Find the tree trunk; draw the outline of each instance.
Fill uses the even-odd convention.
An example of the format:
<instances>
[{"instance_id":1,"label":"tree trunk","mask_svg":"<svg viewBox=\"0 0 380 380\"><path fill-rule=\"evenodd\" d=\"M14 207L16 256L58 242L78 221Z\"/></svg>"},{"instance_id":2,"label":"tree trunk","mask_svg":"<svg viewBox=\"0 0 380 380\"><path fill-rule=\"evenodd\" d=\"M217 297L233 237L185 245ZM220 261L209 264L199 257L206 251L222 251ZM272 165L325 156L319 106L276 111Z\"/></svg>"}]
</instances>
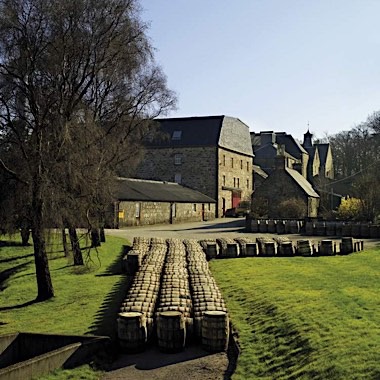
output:
<instances>
[{"instance_id":1,"label":"tree trunk","mask_svg":"<svg viewBox=\"0 0 380 380\"><path fill-rule=\"evenodd\" d=\"M30 229L31 228L25 227L21 227L20 231L22 242L22 246L27 246L29 245Z\"/></svg>"},{"instance_id":2,"label":"tree trunk","mask_svg":"<svg viewBox=\"0 0 380 380\"><path fill-rule=\"evenodd\" d=\"M74 261L74 265L84 265L83 257L81 252L79 240L77 236L76 229L73 227L69 227L69 234L72 248Z\"/></svg>"},{"instance_id":3,"label":"tree trunk","mask_svg":"<svg viewBox=\"0 0 380 380\"><path fill-rule=\"evenodd\" d=\"M105 241L106 243L105 230L104 232L104 227L101 227L100 230L100 242L104 243Z\"/></svg>"},{"instance_id":4,"label":"tree trunk","mask_svg":"<svg viewBox=\"0 0 380 380\"><path fill-rule=\"evenodd\" d=\"M62 243L65 256L66 257L70 256L69 255L69 250L67 244L66 231L64 227L61 232L62 234Z\"/></svg>"},{"instance_id":5,"label":"tree trunk","mask_svg":"<svg viewBox=\"0 0 380 380\"><path fill-rule=\"evenodd\" d=\"M32 204L33 217L32 220L32 236L33 240L36 274L37 286L38 292L37 297L37 301L43 301L54 297L54 292L49 269L44 236L43 219L43 201L40 192L40 185L37 177L33 185Z\"/></svg>"},{"instance_id":6,"label":"tree trunk","mask_svg":"<svg viewBox=\"0 0 380 380\"><path fill-rule=\"evenodd\" d=\"M91 246L92 248L97 247L101 245L100 240L100 238L99 229L95 228L92 228L91 231Z\"/></svg>"}]
</instances>

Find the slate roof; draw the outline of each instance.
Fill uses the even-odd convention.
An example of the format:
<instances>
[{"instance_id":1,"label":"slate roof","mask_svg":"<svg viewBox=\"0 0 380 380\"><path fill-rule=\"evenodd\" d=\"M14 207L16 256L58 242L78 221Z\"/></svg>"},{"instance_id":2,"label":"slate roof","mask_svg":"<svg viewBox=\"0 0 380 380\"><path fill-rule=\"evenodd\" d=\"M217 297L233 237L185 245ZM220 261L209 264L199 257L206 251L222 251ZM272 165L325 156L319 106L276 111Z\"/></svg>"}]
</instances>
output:
<instances>
[{"instance_id":1,"label":"slate roof","mask_svg":"<svg viewBox=\"0 0 380 380\"><path fill-rule=\"evenodd\" d=\"M287 168L284 169L303 190L308 196L316 198L319 198L319 196L315 191L310 183L311 182L308 182L306 178L302 176L299 172L293 169Z\"/></svg>"},{"instance_id":2,"label":"slate roof","mask_svg":"<svg viewBox=\"0 0 380 380\"><path fill-rule=\"evenodd\" d=\"M154 120L160 124L160 130L164 133L160 138L156 138L152 141L148 141L147 145L153 147L191 147L214 146L218 146L241 153L251 156L253 156L252 147L250 141L249 127L238 119L223 115L218 116L191 117L158 119ZM173 133L176 131L180 132L181 137L178 139L172 139Z\"/></svg>"},{"instance_id":3,"label":"slate roof","mask_svg":"<svg viewBox=\"0 0 380 380\"><path fill-rule=\"evenodd\" d=\"M327 155L329 147L329 144L327 143L322 144L322 143L320 144L314 144L318 149L319 156L321 165L325 165L327 159Z\"/></svg>"},{"instance_id":4,"label":"slate roof","mask_svg":"<svg viewBox=\"0 0 380 380\"><path fill-rule=\"evenodd\" d=\"M292 135L284 133L285 132L276 132L276 141L278 144L285 145L285 149L288 153L297 158L300 158L301 153L307 153L307 152L298 141L294 139Z\"/></svg>"},{"instance_id":5,"label":"slate roof","mask_svg":"<svg viewBox=\"0 0 380 380\"><path fill-rule=\"evenodd\" d=\"M126 178L118 178L117 184L118 188L116 196L119 201L140 201L165 202L188 203L216 203L215 200L199 192L172 182L167 182L157 181Z\"/></svg>"},{"instance_id":6,"label":"slate roof","mask_svg":"<svg viewBox=\"0 0 380 380\"><path fill-rule=\"evenodd\" d=\"M258 175L265 179L269 176L268 175L261 167L257 165L253 165L253 172Z\"/></svg>"}]
</instances>

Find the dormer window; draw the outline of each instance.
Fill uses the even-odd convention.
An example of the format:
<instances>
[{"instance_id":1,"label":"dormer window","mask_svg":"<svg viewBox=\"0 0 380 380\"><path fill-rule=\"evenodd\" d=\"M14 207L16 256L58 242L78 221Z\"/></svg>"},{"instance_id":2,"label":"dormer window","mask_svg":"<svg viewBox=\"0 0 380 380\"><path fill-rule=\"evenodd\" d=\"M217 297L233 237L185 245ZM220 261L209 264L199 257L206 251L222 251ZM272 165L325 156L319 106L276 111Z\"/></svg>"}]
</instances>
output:
<instances>
[{"instance_id":1,"label":"dormer window","mask_svg":"<svg viewBox=\"0 0 380 380\"><path fill-rule=\"evenodd\" d=\"M173 131L172 138L172 140L181 140L182 132L183 131Z\"/></svg>"}]
</instances>

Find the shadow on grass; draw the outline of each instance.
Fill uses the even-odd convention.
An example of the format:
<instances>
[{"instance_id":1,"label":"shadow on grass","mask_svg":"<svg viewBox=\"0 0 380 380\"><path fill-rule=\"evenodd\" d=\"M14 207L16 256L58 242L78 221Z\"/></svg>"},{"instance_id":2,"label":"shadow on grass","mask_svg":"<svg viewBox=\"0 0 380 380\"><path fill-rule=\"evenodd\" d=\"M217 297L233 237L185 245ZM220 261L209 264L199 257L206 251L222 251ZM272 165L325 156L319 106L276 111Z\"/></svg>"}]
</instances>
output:
<instances>
[{"instance_id":1,"label":"shadow on grass","mask_svg":"<svg viewBox=\"0 0 380 380\"><path fill-rule=\"evenodd\" d=\"M12 306L0 307L0 311L12 310L16 309L20 309L31 305L39 302L41 302L35 299L26 302L22 304Z\"/></svg>"},{"instance_id":2,"label":"shadow on grass","mask_svg":"<svg viewBox=\"0 0 380 380\"><path fill-rule=\"evenodd\" d=\"M0 241L0 247L28 247L33 246L29 243L25 245L20 242L14 241Z\"/></svg>"},{"instance_id":3,"label":"shadow on grass","mask_svg":"<svg viewBox=\"0 0 380 380\"><path fill-rule=\"evenodd\" d=\"M89 327L88 334L105 335L110 337L112 341L116 341L117 335L117 314L119 313L122 302L126 295L129 285L130 287L131 278L122 273L122 259L124 256L124 252L122 249L121 251L113 263L107 268L105 272L96 276L96 277L111 276L117 275L121 277L106 296L95 316L93 324Z\"/></svg>"},{"instance_id":4,"label":"shadow on grass","mask_svg":"<svg viewBox=\"0 0 380 380\"><path fill-rule=\"evenodd\" d=\"M29 253L31 254L27 254L22 256L15 256L13 257L0 260L0 263L5 263L14 261L23 259L31 257L35 256L34 255L33 253Z\"/></svg>"},{"instance_id":5,"label":"shadow on grass","mask_svg":"<svg viewBox=\"0 0 380 380\"><path fill-rule=\"evenodd\" d=\"M7 286L5 284L6 281L13 275L21 271L31 263L33 261L28 261L28 262L18 265L0 272L0 291L4 290Z\"/></svg>"}]
</instances>

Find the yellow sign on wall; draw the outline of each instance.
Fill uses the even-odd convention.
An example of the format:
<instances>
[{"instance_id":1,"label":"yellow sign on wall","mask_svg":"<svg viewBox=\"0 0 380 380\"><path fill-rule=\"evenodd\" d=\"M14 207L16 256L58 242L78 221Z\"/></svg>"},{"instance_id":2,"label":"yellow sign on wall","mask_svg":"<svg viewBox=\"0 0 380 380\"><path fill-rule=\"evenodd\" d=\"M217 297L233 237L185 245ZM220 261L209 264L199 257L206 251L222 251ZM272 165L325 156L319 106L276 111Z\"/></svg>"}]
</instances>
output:
<instances>
[{"instance_id":1,"label":"yellow sign on wall","mask_svg":"<svg viewBox=\"0 0 380 380\"><path fill-rule=\"evenodd\" d=\"M118 214L118 218L120 219L124 219L124 210L119 210Z\"/></svg>"}]
</instances>

